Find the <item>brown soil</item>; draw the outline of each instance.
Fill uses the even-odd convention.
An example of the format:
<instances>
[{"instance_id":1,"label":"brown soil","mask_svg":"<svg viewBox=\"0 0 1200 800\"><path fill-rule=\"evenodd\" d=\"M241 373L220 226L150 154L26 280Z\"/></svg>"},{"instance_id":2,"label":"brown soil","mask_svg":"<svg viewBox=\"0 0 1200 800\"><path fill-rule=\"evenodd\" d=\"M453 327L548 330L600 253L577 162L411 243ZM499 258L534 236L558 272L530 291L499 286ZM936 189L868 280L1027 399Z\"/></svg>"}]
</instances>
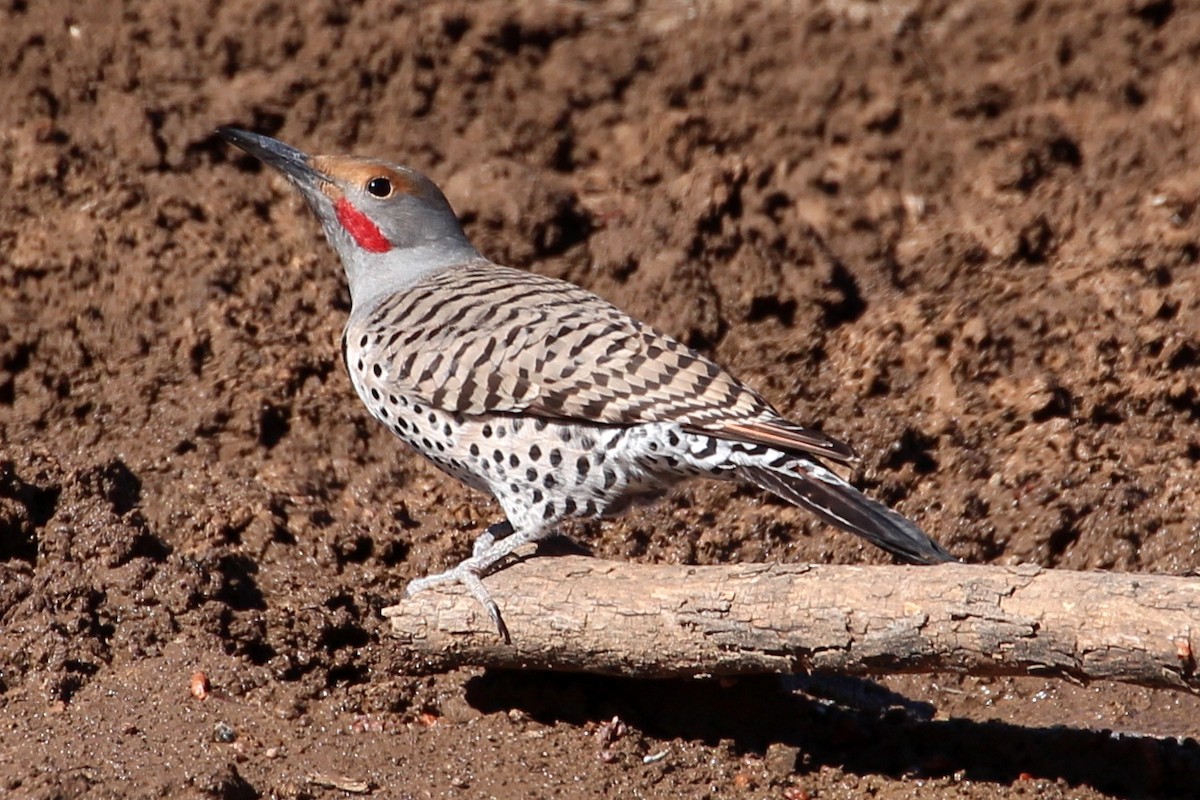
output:
<instances>
[{"instance_id":1,"label":"brown soil","mask_svg":"<svg viewBox=\"0 0 1200 800\"><path fill-rule=\"evenodd\" d=\"M411 578L454 562L498 510L416 459L366 416L341 369L337 346L348 303L339 268L308 213L281 181L212 139L215 125L235 122L314 150L384 154L430 172L445 188L479 246L495 259L577 281L729 364L783 409L852 442L867 456L863 487L906 512L967 561L1176 573L1200 568L1200 15L1194 5L1163 0L992 3L838 2L401 3L5 0L0 16L0 791L12 797L340 797L359 780L380 797L957 797L1191 796L1200 776L1200 702L1180 694L1021 680L646 682L493 671L426 676L393 655L379 613ZM886 561L882 555L755 491L700 483L618 522L582 529L598 556L649 561ZM207 700L188 693L195 671L212 680Z\"/></svg>"}]
</instances>

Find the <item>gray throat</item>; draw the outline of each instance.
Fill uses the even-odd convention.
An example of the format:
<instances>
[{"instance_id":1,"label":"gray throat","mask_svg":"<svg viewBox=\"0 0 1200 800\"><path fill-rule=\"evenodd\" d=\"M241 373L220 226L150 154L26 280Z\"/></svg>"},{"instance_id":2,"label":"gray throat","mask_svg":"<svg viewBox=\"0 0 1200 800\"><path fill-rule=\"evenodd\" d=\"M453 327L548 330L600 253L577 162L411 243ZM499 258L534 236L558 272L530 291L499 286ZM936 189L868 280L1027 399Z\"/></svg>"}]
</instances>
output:
<instances>
[{"instance_id":1,"label":"gray throat","mask_svg":"<svg viewBox=\"0 0 1200 800\"><path fill-rule=\"evenodd\" d=\"M351 295L352 307L352 318L369 312L387 297L403 291L426 277L448 269L479 261L483 258L465 238L448 237L431 242L379 254L357 253L357 258L344 263Z\"/></svg>"}]
</instances>

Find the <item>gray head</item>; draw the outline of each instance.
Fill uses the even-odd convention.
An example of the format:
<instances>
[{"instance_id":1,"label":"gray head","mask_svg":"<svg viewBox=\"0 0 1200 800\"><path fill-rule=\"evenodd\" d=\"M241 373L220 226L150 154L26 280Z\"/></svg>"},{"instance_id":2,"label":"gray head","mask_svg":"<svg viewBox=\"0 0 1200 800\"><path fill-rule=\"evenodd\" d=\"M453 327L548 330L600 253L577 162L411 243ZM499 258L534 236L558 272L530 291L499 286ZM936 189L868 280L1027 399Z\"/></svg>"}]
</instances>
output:
<instances>
[{"instance_id":1,"label":"gray head","mask_svg":"<svg viewBox=\"0 0 1200 800\"><path fill-rule=\"evenodd\" d=\"M426 274L479 258L444 195L428 178L408 168L374 159L351 156L310 156L273 138L224 126L216 131L220 137L282 172L297 187L320 220L327 238L339 255L345 269L354 306L359 307L406 286Z\"/></svg>"}]
</instances>

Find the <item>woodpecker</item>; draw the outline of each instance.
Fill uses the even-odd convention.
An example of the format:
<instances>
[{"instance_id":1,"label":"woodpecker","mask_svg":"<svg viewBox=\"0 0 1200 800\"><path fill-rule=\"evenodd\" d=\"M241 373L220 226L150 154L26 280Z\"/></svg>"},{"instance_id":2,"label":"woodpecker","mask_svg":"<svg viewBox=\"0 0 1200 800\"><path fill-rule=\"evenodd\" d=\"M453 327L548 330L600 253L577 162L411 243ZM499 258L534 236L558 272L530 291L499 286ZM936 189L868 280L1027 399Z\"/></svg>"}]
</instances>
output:
<instances>
[{"instance_id":1,"label":"woodpecker","mask_svg":"<svg viewBox=\"0 0 1200 800\"><path fill-rule=\"evenodd\" d=\"M344 268L353 305L343 336L343 357L355 390L375 418L444 472L496 499L507 517L477 537L471 555L449 570L410 582L408 595L442 583L458 582L485 607L502 638L510 640L500 610L480 580L519 548L553 534L565 519L609 517L688 478L747 481L809 511L828 524L861 537L906 562L930 565L955 559L904 516L864 495L826 465L852 465L859 458L849 445L783 417L769 402L708 358L574 284L493 263L473 247L443 193L422 173L384 160L344 155L309 155L270 137L222 126L217 135L286 175L315 213Z\"/></svg>"}]
</instances>

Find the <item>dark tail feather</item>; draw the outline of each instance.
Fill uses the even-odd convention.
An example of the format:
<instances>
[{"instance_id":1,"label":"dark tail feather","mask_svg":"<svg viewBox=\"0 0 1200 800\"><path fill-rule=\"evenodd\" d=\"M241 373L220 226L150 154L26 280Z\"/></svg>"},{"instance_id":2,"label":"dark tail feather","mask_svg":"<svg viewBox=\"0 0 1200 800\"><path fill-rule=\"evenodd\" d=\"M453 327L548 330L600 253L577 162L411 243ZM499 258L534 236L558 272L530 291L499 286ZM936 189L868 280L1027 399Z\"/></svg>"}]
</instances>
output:
<instances>
[{"instance_id":1,"label":"dark tail feather","mask_svg":"<svg viewBox=\"0 0 1200 800\"><path fill-rule=\"evenodd\" d=\"M794 471L778 471L764 467L746 466L739 471L741 476L760 487L812 512L829 524L860 536L886 551L911 564L933 564L957 560L918 527L898 513L867 497L829 471L815 465L795 464ZM803 473L806 468L820 469L821 477Z\"/></svg>"}]
</instances>

